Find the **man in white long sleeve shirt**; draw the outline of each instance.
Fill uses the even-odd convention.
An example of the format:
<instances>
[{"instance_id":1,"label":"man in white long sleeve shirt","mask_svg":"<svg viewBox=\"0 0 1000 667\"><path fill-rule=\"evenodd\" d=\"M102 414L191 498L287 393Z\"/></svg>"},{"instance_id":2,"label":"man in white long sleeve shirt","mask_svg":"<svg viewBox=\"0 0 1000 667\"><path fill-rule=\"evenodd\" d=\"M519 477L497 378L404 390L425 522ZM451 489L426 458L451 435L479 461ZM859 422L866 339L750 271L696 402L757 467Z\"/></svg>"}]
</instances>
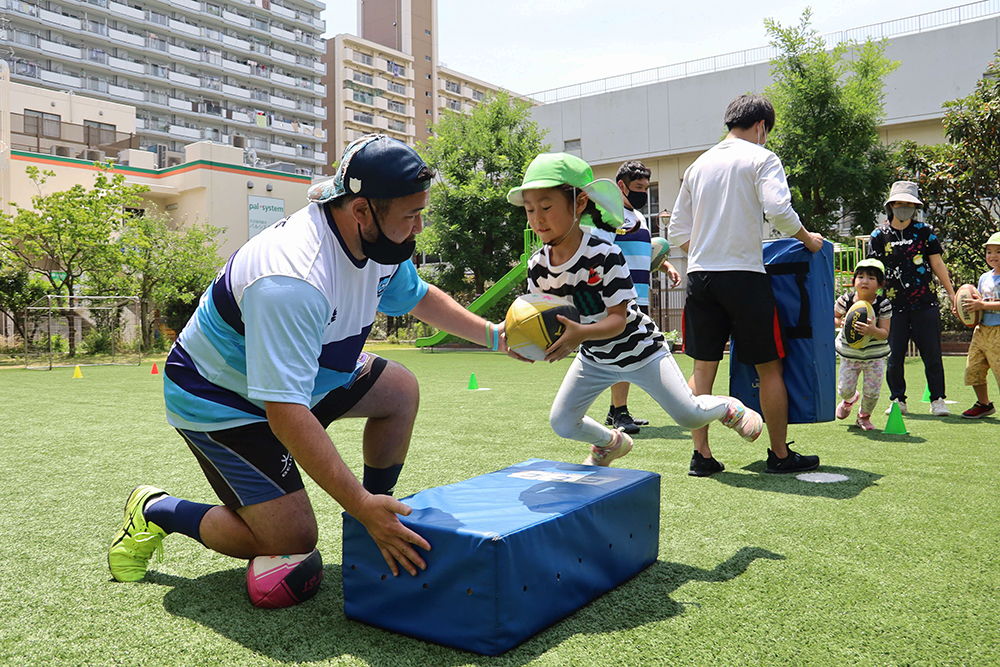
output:
<instances>
[{"instance_id":1,"label":"man in white long sleeve shirt","mask_svg":"<svg viewBox=\"0 0 1000 667\"><path fill-rule=\"evenodd\" d=\"M775 121L773 105L760 95L740 95L729 106L724 120L730 131L724 140L698 158L687 170L672 215L668 233L671 245L679 246L689 255L687 297L683 319L684 352L694 359L694 371L690 383L696 395L710 394L729 335L734 337L740 361L755 366L760 377L760 398L770 440L766 473L787 473L815 469L819 464L818 456L804 456L790 450L786 445L788 413L787 394L782 374L783 348L774 297L764 268L762 252L764 216L777 230L802 241L812 253L822 248L823 236L805 230L793 208L783 167L777 155L763 147ZM708 442L708 427L692 431L695 448L689 472L691 476L708 476L725 468L713 458Z\"/></svg>"}]
</instances>

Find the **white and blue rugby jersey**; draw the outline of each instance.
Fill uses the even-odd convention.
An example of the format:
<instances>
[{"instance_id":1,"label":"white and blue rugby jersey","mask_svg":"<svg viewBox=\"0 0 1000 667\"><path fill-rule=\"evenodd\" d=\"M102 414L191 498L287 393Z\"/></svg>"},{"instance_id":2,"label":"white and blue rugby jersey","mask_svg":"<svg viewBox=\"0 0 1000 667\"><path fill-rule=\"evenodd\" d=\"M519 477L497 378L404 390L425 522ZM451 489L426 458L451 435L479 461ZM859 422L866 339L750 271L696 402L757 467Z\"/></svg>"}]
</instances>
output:
<instances>
[{"instance_id":1,"label":"white and blue rugby jersey","mask_svg":"<svg viewBox=\"0 0 1000 667\"><path fill-rule=\"evenodd\" d=\"M583 359L592 363L614 366L622 370L634 370L666 353L663 336L651 318L640 311L635 302L635 292L621 249L591 234L588 229L572 258L562 265L550 266L548 250L544 247L532 255L528 263L529 292L555 295L572 299L579 312L581 324L593 324L607 317L609 307L627 302L626 327L622 334L611 339L584 342L579 349Z\"/></svg>"},{"instance_id":2,"label":"white and blue rugby jersey","mask_svg":"<svg viewBox=\"0 0 1000 667\"><path fill-rule=\"evenodd\" d=\"M164 389L168 421L173 427L199 431L214 431L266 420L265 401L295 403L312 407L332 390L350 383L359 368L358 359L378 311L394 316L408 313L426 294L428 287L409 260L397 266L381 265L369 260L357 261L349 252L326 206L313 203L264 230L235 252L202 297L194 315L181 332L168 357L164 371Z\"/></svg>"},{"instance_id":3,"label":"white and blue rugby jersey","mask_svg":"<svg viewBox=\"0 0 1000 667\"><path fill-rule=\"evenodd\" d=\"M1000 300L1000 277L991 270L982 274L978 280L977 287L983 299L989 301L995 301ZM994 311L982 310L982 324L989 326L996 326L1000 325L1000 311Z\"/></svg>"},{"instance_id":4,"label":"white and blue rugby jersey","mask_svg":"<svg viewBox=\"0 0 1000 667\"><path fill-rule=\"evenodd\" d=\"M636 294L636 303L641 306L648 306L651 278L650 268L652 253L651 234L642 212L625 208L625 224L614 232L595 229L588 229L592 235L619 246L625 259Z\"/></svg>"}]
</instances>

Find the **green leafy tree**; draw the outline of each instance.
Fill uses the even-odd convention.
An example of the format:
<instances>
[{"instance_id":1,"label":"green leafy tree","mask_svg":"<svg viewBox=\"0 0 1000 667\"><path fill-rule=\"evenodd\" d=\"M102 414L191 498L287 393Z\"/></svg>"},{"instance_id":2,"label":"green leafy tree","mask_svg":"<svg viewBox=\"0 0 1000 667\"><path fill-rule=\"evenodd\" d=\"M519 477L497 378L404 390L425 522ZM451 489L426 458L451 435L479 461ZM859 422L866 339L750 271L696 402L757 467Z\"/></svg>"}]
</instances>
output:
<instances>
[{"instance_id":1,"label":"green leafy tree","mask_svg":"<svg viewBox=\"0 0 1000 667\"><path fill-rule=\"evenodd\" d=\"M793 205L808 229L826 234L845 218L851 220L854 233L870 231L892 178L892 152L880 141L878 129L884 117L882 88L884 77L900 65L884 56L885 43L868 40L865 44L841 43L830 51L825 50L822 40L810 25L811 10L806 8L798 26L784 27L774 19L765 19L765 27L779 55L771 61L771 73L775 81L765 92L776 108L777 124L767 141L781 159L787 172Z\"/></svg>"},{"instance_id":2,"label":"green leafy tree","mask_svg":"<svg viewBox=\"0 0 1000 667\"><path fill-rule=\"evenodd\" d=\"M33 275L23 268L17 267L0 253L0 311L7 315L13 322L17 335L24 339L27 333L24 328L26 307L41 299L46 293L46 286L39 277Z\"/></svg>"},{"instance_id":3,"label":"green leafy tree","mask_svg":"<svg viewBox=\"0 0 1000 667\"><path fill-rule=\"evenodd\" d=\"M509 189L520 184L527 164L538 154L550 148L542 142L544 134L530 118L530 104L503 91L489 96L469 114L446 114L433 128L433 134L419 149L426 162L439 173L440 181L432 186L427 229L418 236L418 250L438 256L448 265L433 278L445 290L456 293L467 290L466 274L471 272L473 288L478 295L485 291L487 282L499 280L518 260L523 250L523 232L526 221L524 212L510 205L505 198Z\"/></svg>"},{"instance_id":4,"label":"green leafy tree","mask_svg":"<svg viewBox=\"0 0 1000 667\"><path fill-rule=\"evenodd\" d=\"M177 301L195 303L222 264L218 254L219 243L216 239L224 230L207 224L181 225L175 229L171 217L153 204L147 203L143 214L130 217L115 242L121 252L111 255L118 261L98 273L110 279L117 293L139 296L140 302L140 316L143 347L149 350L153 340L152 317L155 306Z\"/></svg>"},{"instance_id":5,"label":"green leafy tree","mask_svg":"<svg viewBox=\"0 0 1000 667\"><path fill-rule=\"evenodd\" d=\"M31 197L31 208L12 202L13 215L0 214L0 249L5 250L17 266L42 277L48 284L53 294L77 295L83 276L110 264L109 255L118 251L113 241L114 235L124 229L125 223L130 216L126 209L135 206L141 201L140 194L148 190L148 186L125 183L124 175L112 172L112 164L100 165L92 188L75 185L68 190L44 195L41 190L48 178L55 176L54 172L41 170L34 166L27 166L26 171L39 193ZM65 310L70 332L75 331L73 311ZM69 354L74 356L76 349L75 335L69 337Z\"/></svg>"},{"instance_id":6,"label":"green leafy tree","mask_svg":"<svg viewBox=\"0 0 1000 667\"><path fill-rule=\"evenodd\" d=\"M909 141L901 146L897 176L918 182L922 199L925 203L925 218L947 243L946 260L955 283L972 282L986 269L982 245L988 236L1000 228L1000 50L970 95L944 104L946 110L944 124L949 143L923 147Z\"/></svg>"}]
</instances>

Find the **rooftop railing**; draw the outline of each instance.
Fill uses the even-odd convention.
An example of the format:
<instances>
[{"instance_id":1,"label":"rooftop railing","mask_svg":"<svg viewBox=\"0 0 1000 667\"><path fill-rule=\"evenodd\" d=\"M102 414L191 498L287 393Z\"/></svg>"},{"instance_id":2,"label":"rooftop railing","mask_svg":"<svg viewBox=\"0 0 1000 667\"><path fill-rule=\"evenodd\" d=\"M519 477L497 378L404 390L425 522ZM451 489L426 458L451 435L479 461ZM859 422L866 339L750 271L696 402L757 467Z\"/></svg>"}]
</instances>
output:
<instances>
[{"instance_id":1,"label":"rooftop railing","mask_svg":"<svg viewBox=\"0 0 1000 667\"><path fill-rule=\"evenodd\" d=\"M538 92L527 96L537 102L543 104L558 102L717 71L767 62L779 55L777 49L769 45L639 71ZM840 43L854 41L863 42L870 38L876 40L963 24L1000 14L1000 0L982 0L976 2L936 11L850 29L823 34L819 36L826 48L831 49Z\"/></svg>"}]
</instances>

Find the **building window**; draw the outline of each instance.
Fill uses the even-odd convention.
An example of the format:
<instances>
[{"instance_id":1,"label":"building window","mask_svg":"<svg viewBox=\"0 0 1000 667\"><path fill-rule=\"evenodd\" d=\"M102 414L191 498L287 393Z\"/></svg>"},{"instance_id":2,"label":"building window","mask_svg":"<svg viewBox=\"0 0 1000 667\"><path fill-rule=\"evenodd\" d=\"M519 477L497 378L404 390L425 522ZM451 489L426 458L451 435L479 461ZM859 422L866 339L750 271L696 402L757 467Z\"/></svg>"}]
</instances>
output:
<instances>
[{"instance_id":1,"label":"building window","mask_svg":"<svg viewBox=\"0 0 1000 667\"><path fill-rule=\"evenodd\" d=\"M406 72L405 66L396 63L390 60L387 60L386 71L396 76L404 76Z\"/></svg>"},{"instance_id":2,"label":"building window","mask_svg":"<svg viewBox=\"0 0 1000 667\"><path fill-rule=\"evenodd\" d=\"M354 52L353 57L354 61L370 66L373 66L373 57L370 55L358 52Z\"/></svg>"},{"instance_id":3,"label":"building window","mask_svg":"<svg viewBox=\"0 0 1000 667\"><path fill-rule=\"evenodd\" d=\"M429 80L432 78L431 74L425 74L425 78Z\"/></svg>"},{"instance_id":4,"label":"building window","mask_svg":"<svg viewBox=\"0 0 1000 667\"><path fill-rule=\"evenodd\" d=\"M356 122L368 124L374 124L374 118L373 114L369 113L364 113L355 111L353 115L353 120Z\"/></svg>"},{"instance_id":5,"label":"building window","mask_svg":"<svg viewBox=\"0 0 1000 667\"><path fill-rule=\"evenodd\" d=\"M87 120L84 120L84 126L85 140L88 146L95 146L113 144L115 141L116 129L116 125Z\"/></svg>"},{"instance_id":6,"label":"building window","mask_svg":"<svg viewBox=\"0 0 1000 667\"><path fill-rule=\"evenodd\" d=\"M484 93L477 90L473 90L472 92L472 96L474 100L478 101L482 101L484 98Z\"/></svg>"},{"instance_id":7,"label":"building window","mask_svg":"<svg viewBox=\"0 0 1000 667\"><path fill-rule=\"evenodd\" d=\"M571 140L564 140L564 152L577 151L581 150L582 145L580 139L575 139Z\"/></svg>"},{"instance_id":8,"label":"building window","mask_svg":"<svg viewBox=\"0 0 1000 667\"><path fill-rule=\"evenodd\" d=\"M353 93L353 100L357 102L370 105L374 105L374 94L366 93L362 91L354 90Z\"/></svg>"},{"instance_id":9,"label":"building window","mask_svg":"<svg viewBox=\"0 0 1000 667\"><path fill-rule=\"evenodd\" d=\"M425 29L425 34L429 36L431 35L431 31L429 29Z\"/></svg>"},{"instance_id":10,"label":"building window","mask_svg":"<svg viewBox=\"0 0 1000 667\"><path fill-rule=\"evenodd\" d=\"M152 63L150 65L150 71L151 75L160 78L168 78L168 69L164 66Z\"/></svg>"},{"instance_id":11,"label":"building window","mask_svg":"<svg viewBox=\"0 0 1000 667\"><path fill-rule=\"evenodd\" d=\"M428 63L429 62L431 61L431 57L429 55L425 55L425 59Z\"/></svg>"},{"instance_id":12,"label":"building window","mask_svg":"<svg viewBox=\"0 0 1000 667\"><path fill-rule=\"evenodd\" d=\"M392 82L387 82L387 88L389 92L391 92L402 95L406 95L406 86Z\"/></svg>"},{"instance_id":13,"label":"building window","mask_svg":"<svg viewBox=\"0 0 1000 667\"><path fill-rule=\"evenodd\" d=\"M405 104L393 101L387 101L387 106L388 110L395 113L404 114L406 113L406 106Z\"/></svg>"},{"instance_id":14,"label":"building window","mask_svg":"<svg viewBox=\"0 0 1000 667\"><path fill-rule=\"evenodd\" d=\"M391 130L403 133L405 133L406 129L406 123L403 121L394 120L390 120L388 123L388 128Z\"/></svg>"},{"instance_id":15,"label":"building window","mask_svg":"<svg viewBox=\"0 0 1000 667\"><path fill-rule=\"evenodd\" d=\"M61 117L60 115L24 109L24 129L26 135L33 136L59 139L61 135Z\"/></svg>"},{"instance_id":16,"label":"building window","mask_svg":"<svg viewBox=\"0 0 1000 667\"><path fill-rule=\"evenodd\" d=\"M374 81L372 75L361 73L363 72L353 71L353 80L360 82L367 85L374 85Z\"/></svg>"},{"instance_id":17,"label":"building window","mask_svg":"<svg viewBox=\"0 0 1000 667\"><path fill-rule=\"evenodd\" d=\"M462 112L462 105L460 101L454 100L449 100L447 104L448 108L455 111Z\"/></svg>"},{"instance_id":18,"label":"building window","mask_svg":"<svg viewBox=\"0 0 1000 667\"><path fill-rule=\"evenodd\" d=\"M429 91L425 91L425 96L427 97L431 97L431 92Z\"/></svg>"},{"instance_id":19,"label":"building window","mask_svg":"<svg viewBox=\"0 0 1000 667\"><path fill-rule=\"evenodd\" d=\"M265 31L269 31L269 25L267 21L256 17L254 17L254 25L258 30Z\"/></svg>"},{"instance_id":20,"label":"building window","mask_svg":"<svg viewBox=\"0 0 1000 667\"><path fill-rule=\"evenodd\" d=\"M458 82L446 81L445 83L445 87L447 91L458 94L461 94L461 86Z\"/></svg>"}]
</instances>

